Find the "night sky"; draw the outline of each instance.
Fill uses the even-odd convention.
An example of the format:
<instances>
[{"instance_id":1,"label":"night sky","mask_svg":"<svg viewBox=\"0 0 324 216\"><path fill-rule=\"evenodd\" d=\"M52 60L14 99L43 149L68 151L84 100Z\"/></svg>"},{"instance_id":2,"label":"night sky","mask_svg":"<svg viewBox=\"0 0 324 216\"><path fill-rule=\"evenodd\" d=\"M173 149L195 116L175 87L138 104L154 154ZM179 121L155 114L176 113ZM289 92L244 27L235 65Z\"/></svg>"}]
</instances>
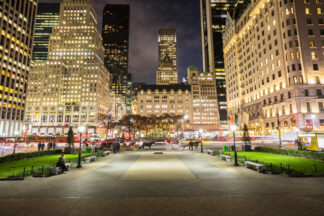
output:
<instances>
[{"instance_id":1,"label":"night sky","mask_svg":"<svg viewBox=\"0 0 324 216\"><path fill-rule=\"evenodd\" d=\"M158 30L161 28L172 28L177 30L177 52L179 76L179 81L185 76L187 67L190 65L198 66L198 70L202 70L201 36L200 21L200 4L199 0L93 0L99 17L99 26L101 31L102 10L105 4L115 3L116 4L129 4L131 12L130 37L129 71L132 75L133 82L138 82L155 83L155 74L158 67L158 46L157 42L158 36ZM39 2L62 2L58 1L40 0Z\"/></svg>"}]
</instances>

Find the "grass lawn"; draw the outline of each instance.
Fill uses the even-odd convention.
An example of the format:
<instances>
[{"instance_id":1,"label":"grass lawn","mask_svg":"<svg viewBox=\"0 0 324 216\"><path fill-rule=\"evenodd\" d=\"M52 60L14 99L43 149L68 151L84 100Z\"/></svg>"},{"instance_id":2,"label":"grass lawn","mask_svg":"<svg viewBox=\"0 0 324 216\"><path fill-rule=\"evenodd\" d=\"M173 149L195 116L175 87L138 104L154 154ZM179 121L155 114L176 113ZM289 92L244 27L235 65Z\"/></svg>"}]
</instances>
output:
<instances>
[{"instance_id":1,"label":"grass lawn","mask_svg":"<svg viewBox=\"0 0 324 216\"><path fill-rule=\"evenodd\" d=\"M317 173L324 174L324 161L321 161L310 159L299 157L290 156L275 154L268 153L254 152L238 152L238 157L246 157L248 161L249 160L257 160L264 163L268 164L272 163L274 167L275 166L280 166L281 162L283 166L283 167L287 168L289 163L290 168L298 172L306 174L315 174L315 169L314 164L316 164L317 169ZM235 154L232 152L228 152L232 155Z\"/></svg>"},{"instance_id":2,"label":"grass lawn","mask_svg":"<svg viewBox=\"0 0 324 216\"><path fill-rule=\"evenodd\" d=\"M60 156L60 154L56 155L53 155L43 156L25 159L10 162L6 162L0 163L0 178L5 178L12 175L13 174L22 173L24 169L24 167L29 170L31 170L31 167L34 166L34 168L39 167L55 166ZM78 158L78 154L65 154L67 161L70 159L74 159ZM82 154L83 156L90 155L89 153L84 153L86 154Z\"/></svg>"}]
</instances>

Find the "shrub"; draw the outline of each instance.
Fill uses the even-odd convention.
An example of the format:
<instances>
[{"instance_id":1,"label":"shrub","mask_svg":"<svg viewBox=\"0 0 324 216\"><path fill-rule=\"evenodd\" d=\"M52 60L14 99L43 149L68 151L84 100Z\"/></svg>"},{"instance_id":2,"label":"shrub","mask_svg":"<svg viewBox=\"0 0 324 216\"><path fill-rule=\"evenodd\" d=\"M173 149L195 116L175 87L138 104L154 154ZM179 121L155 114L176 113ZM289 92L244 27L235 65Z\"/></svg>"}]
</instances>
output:
<instances>
[{"instance_id":1,"label":"shrub","mask_svg":"<svg viewBox=\"0 0 324 216\"><path fill-rule=\"evenodd\" d=\"M309 158L317 160L324 160L324 154L322 154L315 152L305 151L297 150L279 149L264 147L255 147L254 151L259 152L263 152L277 154L293 156Z\"/></svg>"},{"instance_id":2,"label":"shrub","mask_svg":"<svg viewBox=\"0 0 324 216\"><path fill-rule=\"evenodd\" d=\"M55 149L55 150L37 151L37 152L19 153L9 155L2 157L0 157L0 163L7 162L9 162L23 159L36 157L48 155L52 155L61 154L62 152L62 150L60 149Z\"/></svg>"}]
</instances>

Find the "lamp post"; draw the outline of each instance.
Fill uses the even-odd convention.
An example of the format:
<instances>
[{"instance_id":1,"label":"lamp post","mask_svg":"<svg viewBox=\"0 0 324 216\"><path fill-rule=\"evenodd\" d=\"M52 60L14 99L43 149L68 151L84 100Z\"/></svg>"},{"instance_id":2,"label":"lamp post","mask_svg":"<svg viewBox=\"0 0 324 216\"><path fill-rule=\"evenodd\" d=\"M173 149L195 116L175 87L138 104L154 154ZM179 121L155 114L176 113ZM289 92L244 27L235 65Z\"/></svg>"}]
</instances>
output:
<instances>
[{"instance_id":1,"label":"lamp post","mask_svg":"<svg viewBox=\"0 0 324 216\"><path fill-rule=\"evenodd\" d=\"M185 136L185 124L189 118L190 117L186 114L185 116L184 114L183 120L184 118L183 123L183 139Z\"/></svg>"},{"instance_id":2,"label":"lamp post","mask_svg":"<svg viewBox=\"0 0 324 216\"><path fill-rule=\"evenodd\" d=\"M237 130L237 126L234 124L232 125L231 126L231 130L233 131L233 135L234 149L234 157L235 161L234 166L239 166L237 159L236 142L235 144L235 131Z\"/></svg>"},{"instance_id":3,"label":"lamp post","mask_svg":"<svg viewBox=\"0 0 324 216\"><path fill-rule=\"evenodd\" d=\"M199 135L201 146L201 153L203 153L203 149L202 136L203 130L201 129L199 129Z\"/></svg>"},{"instance_id":4,"label":"lamp post","mask_svg":"<svg viewBox=\"0 0 324 216\"><path fill-rule=\"evenodd\" d=\"M15 141L13 153L14 155L16 151L17 141L17 137L19 134L19 132L17 131L15 131Z\"/></svg>"},{"instance_id":5,"label":"lamp post","mask_svg":"<svg viewBox=\"0 0 324 216\"><path fill-rule=\"evenodd\" d=\"M4 155L5 141L6 143L5 135L7 134L3 133L3 136L4 140L2 146L2 157Z\"/></svg>"},{"instance_id":6,"label":"lamp post","mask_svg":"<svg viewBox=\"0 0 324 216\"><path fill-rule=\"evenodd\" d=\"M80 134L80 143L79 152L78 163L77 168L82 168L81 161L81 144L82 134L85 130L85 127L84 126L80 126L79 125L78 130Z\"/></svg>"}]
</instances>

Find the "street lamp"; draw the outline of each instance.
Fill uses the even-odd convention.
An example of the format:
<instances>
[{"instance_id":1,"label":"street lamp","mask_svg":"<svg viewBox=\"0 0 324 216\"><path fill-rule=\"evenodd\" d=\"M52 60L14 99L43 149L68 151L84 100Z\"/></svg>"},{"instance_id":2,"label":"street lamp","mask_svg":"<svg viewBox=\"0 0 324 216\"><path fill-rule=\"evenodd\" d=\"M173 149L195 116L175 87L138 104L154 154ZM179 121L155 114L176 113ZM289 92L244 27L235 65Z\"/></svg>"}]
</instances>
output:
<instances>
[{"instance_id":1,"label":"street lamp","mask_svg":"<svg viewBox=\"0 0 324 216\"><path fill-rule=\"evenodd\" d=\"M13 154L15 154L17 143L17 136L19 135L19 131L15 131L15 142L14 147Z\"/></svg>"},{"instance_id":2,"label":"street lamp","mask_svg":"<svg viewBox=\"0 0 324 216\"><path fill-rule=\"evenodd\" d=\"M235 131L237 130L237 126L234 124L232 125L231 126L231 130L233 131L233 135L234 147L234 155L235 161L234 166L239 166L237 159L236 142L235 144Z\"/></svg>"},{"instance_id":3,"label":"street lamp","mask_svg":"<svg viewBox=\"0 0 324 216\"><path fill-rule=\"evenodd\" d=\"M201 153L203 153L203 149L202 136L203 130L201 129L199 129L199 134L201 146Z\"/></svg>"},{"instance_id":4,"label":"street lamp","mask_svg":"<svg viewBox=\"0 0 324 216\"><path fill-rule=\"evenodd\" d=\"M79 152L78 163L77 168L82 168L81 161L81 145L82 133L84 133L86 128L84 126L80 126L79 125L78 130L80 134L80 143Z\"/></svg>"}]
</instances>

